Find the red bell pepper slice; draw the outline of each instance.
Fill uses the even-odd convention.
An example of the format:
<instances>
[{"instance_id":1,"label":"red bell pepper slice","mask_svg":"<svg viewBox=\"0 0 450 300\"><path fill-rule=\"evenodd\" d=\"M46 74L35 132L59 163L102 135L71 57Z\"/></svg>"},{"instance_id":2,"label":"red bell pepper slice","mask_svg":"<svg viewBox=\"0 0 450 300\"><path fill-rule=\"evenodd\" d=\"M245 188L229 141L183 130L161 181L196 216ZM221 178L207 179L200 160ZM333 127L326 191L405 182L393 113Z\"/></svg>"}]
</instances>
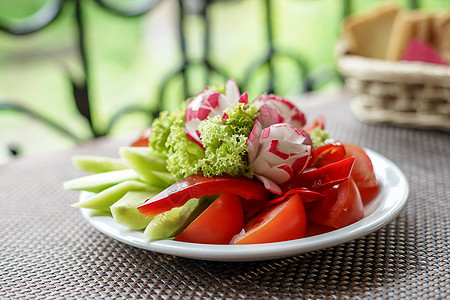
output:
<instances>
[{"instance_id":1,"label":"red bell pepper slice","mask_svg":"<svg viewBox=\"0 0 450 300\"><path fill-rule=\"evenodd\" d=\"M245 199L253 199L263 201L269 200L270 194L261 183L244 177L229 176L206 177L201 175L195 174L182 179L155 196L147 200L138 209L143 216L152 216L182 205L192 198L199 198L208 195L212 195L221 194L225 192L231 194L237 195Z\"/></svg>"},{"instance_id":2,"label":"red bell pepper slice","mask_svg":"<svg viewBox=\"0 0 450 300\"><path fill-rule=\"evenodd\" d=\"M295 175L291 180L286 183L281 187L283 192L285 193L295 188L302 187L314 190L314 191L321 192L327 189L348 179L349 178L355 161L355 157L350 157L317 169L307 170L305 172Z\"/></svg>"},{"instance_id":3,"label":"red bell pepper slice","mask_svg":"<svg viewBox=\"0 0 450 300\"><path fill-rule=\"evenodd\" d=\"M313 167L319 168L324 166L341 160L346 157L346 151L344 145L337 141L335 142L323 145L312 150L311 155L312 156L309 165Z\"/></svg>"},{"instance_id":4,"label":"red bell pepper slice","mask_svg":"<svg viewBox=\"0 0 450 300\"><path fill-rule=\"evenodd\" d=\"M304 187L297 187L299 188L295 188L291 189L285 193L281 196L265 203L269 206L280 202L284 200L288 197L292 195L299 195L304 203L308 203L317 201L325 199L326 197L325 195L316 191L314 191Z\"/></svg>"}]
</instances>

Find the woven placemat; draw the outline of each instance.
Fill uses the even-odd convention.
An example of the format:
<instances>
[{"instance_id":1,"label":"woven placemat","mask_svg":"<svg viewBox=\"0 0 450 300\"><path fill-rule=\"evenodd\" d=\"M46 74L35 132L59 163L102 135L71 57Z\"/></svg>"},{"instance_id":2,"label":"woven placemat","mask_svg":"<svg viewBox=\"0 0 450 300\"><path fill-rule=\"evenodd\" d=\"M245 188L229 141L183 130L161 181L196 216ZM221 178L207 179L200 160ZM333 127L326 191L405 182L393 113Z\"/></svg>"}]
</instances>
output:
<instances>
[{"instance_id":1,"label":"woven placemat","mask_svg":"<svg viewBox=\"0 0 450 300\"><path fill-rule=\"evenodd\" d=\"M347 95L330 95L323 99L314 97L299 102L310 118L320 114L325 115L330 133L335 137L370 148L389 158L403 170L410 184L410 196L406 208L393 222L376 232L359 239L334 247L287 258L260 262L238 263L212 262L193 260L150 252L126 245L101 234L87 224L77 209L69 206L77 200L78 193L62 190L62 181L82 175L70 165L70 157L73 153L116 155L118 147L127 141L121 140L98 140L68 151L18 159L0 167L0 295L0 299L103 298L115 299L146 298L200 298L204 299L223 298L233 299L246 298L297 298L304 299L347 298L450 299L449 225L450 221L449 187L450 181L450 134L445 132L408 129L383 125L368 125L358 122L351 113Z\"/></svg>"}]
</instances>

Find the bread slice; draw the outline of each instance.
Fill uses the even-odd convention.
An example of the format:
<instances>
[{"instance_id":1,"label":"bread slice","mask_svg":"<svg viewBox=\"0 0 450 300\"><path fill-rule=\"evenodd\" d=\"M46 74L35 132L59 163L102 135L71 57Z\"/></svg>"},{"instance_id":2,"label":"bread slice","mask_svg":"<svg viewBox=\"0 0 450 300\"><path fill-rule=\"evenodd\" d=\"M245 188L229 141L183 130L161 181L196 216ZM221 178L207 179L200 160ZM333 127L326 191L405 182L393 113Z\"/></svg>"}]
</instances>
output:
<instances>
[{"instance_id":1,"label":"bread slice","mask_svg":"<svg viewBox=\"0 0 450 300\"><path fill-rule=\"evenodd\" d=\"M349 53L372 58L385 59L392 28L395 19L401 8L397 4L390 3L381 5L367 12L350 16L343 22L343 38L347 41L349 49Z\"/></svg>"},{"instance_id":2,"label":"bread slice","mask_svg":"<svg viewBox=\"0 0 450 300\"><path fill-rule=\"evenodd\" d=\"M440 11L442 12L438 12L434 15L433 24L433 30L434 34L432 44L434 47L440 54L443 60L450 64L450 13L445 11Z\"/></svg>"},{"instance_id":3,"label":"bread slice","mask_svg":"<svg viewBox=\"0 0 450 300\"><path fill-rule=\"evenodd\" d=\"M393 61L400 60L412 40L417 39L426 44L432 46L434 38L433 21L433 16L430 12L415 10L403 10L398 15L394 22L386 55L386 58Z\"/></svg>"}]
</instances>

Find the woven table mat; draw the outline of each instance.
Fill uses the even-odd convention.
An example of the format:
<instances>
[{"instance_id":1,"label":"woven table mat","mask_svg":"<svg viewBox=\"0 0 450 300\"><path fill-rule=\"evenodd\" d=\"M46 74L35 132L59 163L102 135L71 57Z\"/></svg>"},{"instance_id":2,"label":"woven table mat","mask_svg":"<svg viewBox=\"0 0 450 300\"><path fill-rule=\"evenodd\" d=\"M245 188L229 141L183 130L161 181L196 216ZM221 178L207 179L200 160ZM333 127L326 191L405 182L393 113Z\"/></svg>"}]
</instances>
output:
<instances>
[{"instance_id":1,"label":"woven table mat","mask_svg":"<svg viewBox=\"0 0 450 300\"><path fill-rule=\"evenodd\" d=\"M383 125L369 125L358 122L351 113L347 96L342 94L302 98L298 103L310 119L319 114L325 115L328 131L340 140L365 146L389 158L405 173L410 185L410 196L404 211L387 226L369 235L341 245L288 258L258 262L236 263L194 260L150 252L126 245L98 232L85 221L78 210L69 206L80 196L76 191L63 191L62 182L84 174L71 167L70 157L74 154L96 154L117 156L117 148L129 141L121 140L99 139L71 150L30 157L22 157L0 167L0 299L92 298L126 299L135 298L199 298L203 299L278 298L321 299L325 298L410 299L450 299L449 225L450 221L450 134L444 132L408 129Z\"/></svg>"}]
</instances>

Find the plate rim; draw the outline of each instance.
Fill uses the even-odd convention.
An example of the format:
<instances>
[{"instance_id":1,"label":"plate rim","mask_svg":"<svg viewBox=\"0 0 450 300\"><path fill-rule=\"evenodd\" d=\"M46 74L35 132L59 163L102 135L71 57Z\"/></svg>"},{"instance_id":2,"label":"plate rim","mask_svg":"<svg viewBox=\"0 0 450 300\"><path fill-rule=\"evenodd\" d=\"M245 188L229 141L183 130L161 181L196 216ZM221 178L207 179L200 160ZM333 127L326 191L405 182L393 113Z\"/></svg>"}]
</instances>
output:
<instances>
[{"instance_id":1,"label":"plate rim","mask_svg":"<svg viewBox=\"0 0 450 300\"><path fill-rule=\"evenodd\" d=\"M376 176L379 177L382 172L381 167L387 167L398 178L398 185L390 187L399 189L397 193L398 199L390 199L397 195L390 193L386 194L386 189L389 185L381 181L382 185L380 194L376 199L378 205L371 213L355 223L334 231L309 237L287 241L270 243L246 245L220 245L189 243L170 240L165 240L150 242L145 242L142 231L131 230L115 222L111 216L91 216L89 209L81 209L81 214L93 228L116 240L135 247L154 252L194 259L214 261L260 261L298 255L316 250L328 248L360 238L378 230L385 226L398 216L405 206L409 197L409 185L405 175L396 164L384 156L372 150L364 148L373 163ZM87 192L80 192L80 198L86 197ZM383 208L384 216L378 216Z\"/></svg>"}]
</instances>

